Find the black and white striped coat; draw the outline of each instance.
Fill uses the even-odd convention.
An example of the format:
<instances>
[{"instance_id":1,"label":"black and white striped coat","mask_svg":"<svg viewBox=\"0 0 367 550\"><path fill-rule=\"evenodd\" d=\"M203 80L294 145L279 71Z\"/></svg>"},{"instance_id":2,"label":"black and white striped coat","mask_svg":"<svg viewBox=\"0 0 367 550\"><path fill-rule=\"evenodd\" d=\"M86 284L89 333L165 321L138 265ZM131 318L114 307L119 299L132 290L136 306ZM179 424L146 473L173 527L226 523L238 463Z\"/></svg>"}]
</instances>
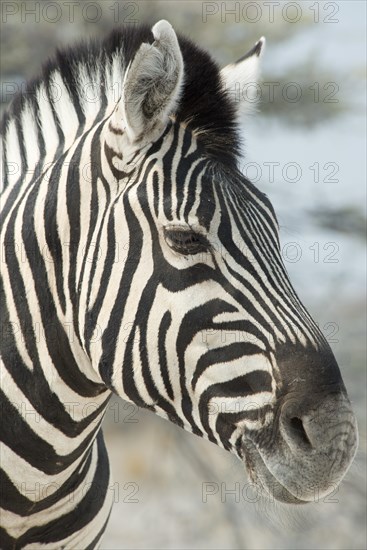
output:
<instances>
[{"instance_id":1,"label":"black and white striped coat","mask_svg":"<svg viewBox=\"0 0 367 550\"><path fill-rule=\"evenodd\" d=\"M240 150L236 115L247 108L243 93L237 102L228 91L235 85L245 86L256 78L263 39L244 58L220 71L207 54L173 31L163 20L152 28L142 27L113 32L104 42L87 44L61 52L9 107L2 124L4 162L1 222L2 399L1 542L2 548L96 548L107 523L111 502L108 460L100 425L112 392L156 413L236 454L246 465L252 480L278 499L296 503L312 500L311 486L317 485L323 495L331 489L330 482L341 480L357 448L355 421L333 353L292 289L280 257L277 222L269 201L237 169ZM324 402L339 422L329 422L326 436Z\"/></svg>"}]
</instances>

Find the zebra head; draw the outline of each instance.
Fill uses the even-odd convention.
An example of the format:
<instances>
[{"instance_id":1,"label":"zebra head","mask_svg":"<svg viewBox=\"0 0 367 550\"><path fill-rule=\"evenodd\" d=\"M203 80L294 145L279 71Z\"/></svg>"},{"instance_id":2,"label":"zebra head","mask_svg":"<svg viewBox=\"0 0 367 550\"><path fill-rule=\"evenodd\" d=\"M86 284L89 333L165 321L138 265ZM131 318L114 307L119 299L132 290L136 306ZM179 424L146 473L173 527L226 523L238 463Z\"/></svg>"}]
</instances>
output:
<instances>
[{"instance_id":1,"label":"zebra head","mask_svg":"<svg viewBox=\"0 0 367 550\"><path fill-rule=\"evenodd\" d=\"M84 348L105 384L119 395L166 418L193 433L206 438L232 452L244 462L254 483L279 500L299 504L329 492L341 481L355 454L357 443L356 423L341 375L329 345L295 293L282 262L276 217L268 198L251 184L238 169L239 139L236 127L236 115L247 108L246 102L230 93L236 83L240 88L256 79L263 40L238 62L219 71L208 55L174 32L168 23L160 20L151 30L143 29L133 55L126 62L120 97L99 128L93 177L94 208L91 217L90 243L96 235L100 243L79 285L79 320ZM102 337L91 338L98 326ZM79 187L87 189L91 182L84 181Z\"/></svg>"}]
</instances>

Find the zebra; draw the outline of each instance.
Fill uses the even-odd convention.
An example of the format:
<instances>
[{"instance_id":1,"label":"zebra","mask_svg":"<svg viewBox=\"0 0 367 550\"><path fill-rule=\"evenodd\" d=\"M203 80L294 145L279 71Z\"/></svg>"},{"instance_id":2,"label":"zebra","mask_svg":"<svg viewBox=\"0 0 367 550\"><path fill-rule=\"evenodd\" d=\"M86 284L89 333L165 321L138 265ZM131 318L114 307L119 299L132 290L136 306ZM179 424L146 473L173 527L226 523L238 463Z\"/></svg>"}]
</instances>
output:
<instances>
[{"instance_id":1,"label":"zebra","mask_svg":"<svg viewBox=\"0 0 367 550\"><path fill-rule=\"evenodd\" d=\"M244 176L239 168L242 151L239 129L243 114L252 106L243 94L233 96L233 86L243 88L257 80L265 40L261 38L245 56L221 70L206 52L176 32L168 22L162 19L151 28L145 25L115 29L107 37L58 51L46 64L40 77L29 82L8 108L2 121L3 181L1 223L2 398L1 463L1 548L98 548L112 507L109 464L101 428L102 420L112 393L147 409L236 455L261 493L284 503L303 504L328 493L341 481L353 459L358 444L357 425L338 365L329 345L292 287L281 259L277 220L269 199Z\"/></svg>"}]
</instances>

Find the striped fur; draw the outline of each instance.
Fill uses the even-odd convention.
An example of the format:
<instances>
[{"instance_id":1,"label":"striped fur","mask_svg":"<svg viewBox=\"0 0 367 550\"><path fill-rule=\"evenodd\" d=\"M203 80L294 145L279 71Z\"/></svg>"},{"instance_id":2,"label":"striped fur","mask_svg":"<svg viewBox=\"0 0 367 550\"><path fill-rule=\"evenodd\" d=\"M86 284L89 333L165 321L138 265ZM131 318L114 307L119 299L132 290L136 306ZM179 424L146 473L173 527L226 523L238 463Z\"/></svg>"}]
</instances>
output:
<instances>
[{"instance_id":1,"label":"striped fur","mask_svg":"<svg viewBox=\"0 0 367 550\"><path fill-rule=\"evenodd\" d=\"M225 91L218 69L209 56L179 36L185 71L178 104L156 139L130 143L119 116L124 79L142 43L152 44L155 38L149 28L116 31L102 44L95 43L61 52L47 65L41 77L28 85L28 92L17 98L3 119L4 188L2 194L1 239L2 252L1 281L3 392L1 544L5 548L97 548L109 515L111 500L108 460L100 427L111 392L154 412L244 458L243 434L267 430L274 420L275 406L286 385L279 359L281 350L289 349L308 357L332 357L329 347L292 288L280 258L277 221L269 201L237 169L239 142L236 127L236 109ZM339 370L334 366L318 378L320 384L339 383ZM187 239L187 234L197 240L192 253L181 253L175 239Z\"/></svg>"}]
</instances>

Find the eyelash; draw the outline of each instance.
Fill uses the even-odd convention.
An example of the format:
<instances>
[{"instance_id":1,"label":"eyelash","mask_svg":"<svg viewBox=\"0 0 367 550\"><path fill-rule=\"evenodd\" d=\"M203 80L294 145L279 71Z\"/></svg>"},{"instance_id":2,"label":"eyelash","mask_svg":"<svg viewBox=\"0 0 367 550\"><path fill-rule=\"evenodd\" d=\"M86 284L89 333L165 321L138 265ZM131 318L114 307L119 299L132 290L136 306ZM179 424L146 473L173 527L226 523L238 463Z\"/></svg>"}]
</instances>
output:
<instances>
[{"instance_id":1,"label":"eyelash","mask_svg":"<svg viewBox=\"0 0 367 550\"><path fill-rule=\"evenodd\" d=\"M203 235L194 231L174 229L165 229L164 233L167 244L175 251L181 254L192 255L202 252L207 252L210 247L210 245L206 237Z\"/></svg>"}]
</instances>

